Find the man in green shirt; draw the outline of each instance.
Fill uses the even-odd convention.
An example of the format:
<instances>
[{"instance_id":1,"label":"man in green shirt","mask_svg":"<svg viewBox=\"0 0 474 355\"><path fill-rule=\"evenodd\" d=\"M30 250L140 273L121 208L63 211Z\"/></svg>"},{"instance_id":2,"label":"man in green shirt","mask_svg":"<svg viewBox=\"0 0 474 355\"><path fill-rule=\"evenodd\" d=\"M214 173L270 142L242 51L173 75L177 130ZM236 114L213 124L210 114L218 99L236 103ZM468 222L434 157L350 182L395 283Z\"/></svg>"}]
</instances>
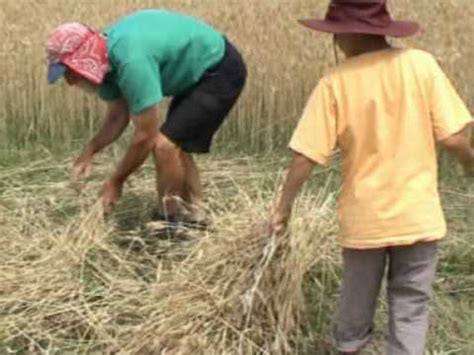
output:
<instances>
[{"instance_id":1,"label":"man in green shirt","mask_svg":"<svg viewBox=\"0 0 474 355\"><path fill-rule=\"evenodd\" d=\"M114 173L103 185L101 195L105 210L110 211L121 196L124 181L145 161L151 151L154 156L158 178L159 218L174 222L196 222L202 199L201 185L198 171L190 153L208 153L214 135L242 92L247 74L245 63L237 50L223 35L208 25L196 19L178 13L160 10L142 10L124 17L101 32L96 31L80 23L66 23L53 30L47 42L49 60L48 81L53 83L63 76L68 83L97 94L108 103L107 115L102 128L87 145L74 165L72 178L75 185L90 174L93 157L120 136L131 120L134 124L135 131L127 152ZM173 97L167 116L162 125L158 105L166 97Z\"/></svg>"}]
</instances>

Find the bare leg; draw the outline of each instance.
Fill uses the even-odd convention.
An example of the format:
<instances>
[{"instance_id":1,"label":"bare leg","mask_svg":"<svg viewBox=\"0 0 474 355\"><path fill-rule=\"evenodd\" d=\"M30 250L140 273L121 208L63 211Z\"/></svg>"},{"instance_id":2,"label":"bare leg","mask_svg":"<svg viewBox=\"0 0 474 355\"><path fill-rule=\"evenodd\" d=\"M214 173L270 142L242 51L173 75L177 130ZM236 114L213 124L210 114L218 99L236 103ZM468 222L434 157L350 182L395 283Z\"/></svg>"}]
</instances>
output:
<instances>
[{"instance_id":1,"label":"bare leg","mask_svg":"<svg viewBox=\"0 0 474 355\"><path fill-rule=\"evenodd\" d=\"M183 198L184 197L185 201L194 206L201 206L203 202L203 198L202 187L199 172L197 167L192 156L188 153L182 152L182 156L185 167L186 173Z\"/></svg>"},{"instance_id":2,"label":"bare leg","mask_svg":"<svg viewBox=\"0 0 474 355\"><path fill-rule=\"evenodd\" d=\"M186 174L185 165L182 159L182 153L181 149L164 135L160 133L156 141L153 151L157 175L157 182L158 198L159 202L158 207L159 213L163 215L172 216L179 214L182 208L180 200L184 199L185 178Z\"/></svg>"},{"instance_id":3,"label":"bare leg","mask_svg":"<svg viewBox=\"0 0 474 355\"><path fill-rule=\"evenodd\" d=\"M187 208L190 214L186 217L190 220L197 222L202 226L204 226L208 223L203 206L203 198L202 187L199 172L192 156L189 154L183 152L183 161L186 167L186 178L183 195L187 204Z\"/></svg>"}]
</instances>

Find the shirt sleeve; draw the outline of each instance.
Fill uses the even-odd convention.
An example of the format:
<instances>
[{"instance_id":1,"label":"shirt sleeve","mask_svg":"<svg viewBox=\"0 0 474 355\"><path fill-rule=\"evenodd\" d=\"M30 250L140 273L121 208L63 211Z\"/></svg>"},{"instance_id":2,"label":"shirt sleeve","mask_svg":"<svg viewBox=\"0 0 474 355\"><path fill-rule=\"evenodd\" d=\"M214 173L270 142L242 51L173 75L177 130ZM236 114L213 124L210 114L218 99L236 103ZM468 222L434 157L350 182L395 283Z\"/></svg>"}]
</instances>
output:
<instances>
[{"instance_id":1,"label":"shirt sleeve","mask_svg":"<svg viewBox=\"0 0 474 355\"><path fill-rule=\"evenodd\" d=\"M336 146L337 141L336 103L328 84L323 78L313 92L307 104L303 114L292 136L289 147L296 152L301 154L321 165L326 166Z\"/></svg>"},{"instance_id":2,"label":"shirt sleeve","mask_svg":"<svg viewBox=\"0 0 474 355\"><path fill-rule=\"evenodd\" d=\"M161 82L160 71L156 64L152 60L145 58L136 58L123 64L119 70L118 75L118 85L128 103L131 114L135 115L139 114L148 108L160 102L163 98L163 92Z\"/></svg>"},{"instance_id":3,"label":"shirt sleeve","mask_svg":"<svg viewBox=\"0 0 474 355\"><path fill-rule=\"evenodd\" d=\"M104 82L101 86L99 92L99 96L102 100L107 101L114 101L119 99L123 97L120 90L118 86L110 82Z\"/></svg>"},{"instance_id":4,"label":"shirt sleeve","mask_svg":"<svg viewBox=\"0 0 474 355\"><path fill-rule=\"evenodd\" d=\"M467 124L472 121L472 117L463 101L456 91L452 84L440 67L437 62L433 58L433 66L431 75L432 83L431 90L430 111L433 124L435 137L439 141L445 139L454 134L459 132L465 128Z\"/></svg>"}]
</instances>

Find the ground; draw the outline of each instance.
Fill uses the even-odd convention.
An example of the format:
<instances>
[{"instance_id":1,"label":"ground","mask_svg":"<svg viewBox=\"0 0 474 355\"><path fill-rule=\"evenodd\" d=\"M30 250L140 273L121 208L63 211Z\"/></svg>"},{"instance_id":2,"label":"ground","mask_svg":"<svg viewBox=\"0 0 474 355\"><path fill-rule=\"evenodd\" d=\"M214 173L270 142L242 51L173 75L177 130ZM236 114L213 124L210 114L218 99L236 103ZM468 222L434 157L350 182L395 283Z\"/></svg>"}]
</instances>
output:
<instances>
[{"instance_id":1,"label":"ground","mask_svg":"<svg viewBox=\"0 0 474 355\"><path fill-rule=\"evenodd\" d=\"M115 154L107 154L97 161L93 176L80 196L67 185L71 160L45 152L32 154L6 156L0 167L0 312L0 353L98 353L99 349L119 342L119 336L139 326L146 327L146 320L161 310L139 302L132 294L144 294L154 288L166 274L161 272L161 267L179 273L180 261L188 257L182 253L193 248L174 249L172 245L190 243L201 235L195 233L190 240L152 236L146 229L154 203L154 173L151 164L147 165L127 183L122 201L107 222L103 220L97 201L97 192L101 182L113 168ZM460 177L456 168L448 165L441 177L441 189L449 226L449 235L441 246L440 263L435 285L429 343L430 354L474 354L474 236L471 217L474 198L469 181ZM306 309L299 331L297 349L301 354L331 354L327 341L340 284L340 266L339 249L335 241L334 202L340 178L337 165L325 170L317 170L303 192L292 228L295 235L304 235L309 225L318 219L319 210L311 209L311 204L327 202L330 214L326 232L316 236L320 245L311 268L304 279ZM250 156L238 157L221 155L200 159L199 164L202 168L208 207L214 226L236 233L257 218L263 219L287 160L287 152L258 158ZM374 342L365 350L365 354L380 354L382 350L386 305L382 295L377 316Z\"/></svg>"}]
</instances>

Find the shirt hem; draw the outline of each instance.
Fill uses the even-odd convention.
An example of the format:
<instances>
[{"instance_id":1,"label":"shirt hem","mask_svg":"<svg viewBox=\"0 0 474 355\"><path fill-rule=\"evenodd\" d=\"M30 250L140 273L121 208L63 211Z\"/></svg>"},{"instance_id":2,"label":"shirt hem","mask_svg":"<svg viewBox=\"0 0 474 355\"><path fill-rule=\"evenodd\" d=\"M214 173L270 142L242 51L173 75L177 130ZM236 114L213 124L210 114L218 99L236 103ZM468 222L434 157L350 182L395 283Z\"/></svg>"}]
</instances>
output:
<instances>
[{"instance_id":1,"label":"shirt hem","mask_svg":"<svg viewBox=\"0 0 474 355\"><path fill-rule=\"evenodd\" d=\"M446 232L439 233L423 233L423 235L413 235L398 237L387 238L383 241L352 242L348 241L340 240L339 243L341 247L349 249L357 249L361 250L370 249L374 249L391 247L404 246L409 246L417 243L424 242L430 242L442 240L446 237ZM427 235L432 235L428 238Z\"/></svg>"},{"instance_id":2,"label":"shirt hem","mask_svg":"<svg viewBox=\"0 0 474 355\"><path fill-rule=\"evenodd\" d=\"M447 130L443 130L436 138L438 142L442 141L458 133L463 131L469 125L470 125L474 123L473 117L469 117L464 120L463 121Z\"/></svg>"},{"instance_id":3,"label":"shirt hem","mask_svg":"<svg viewBox=\"0 0 474 355\"><path fill-rule=\"evenodd\" d=\"M311 153L307 153L308 149L305 149L298 145L294 144L289 144L289 148L295 152L303 155L318 164L324 167L327 167L329 160L329 159L321 155Z\"/></svg>"},{"instance_id":4,"label":"shirt hem","mask_svg":"<svg viewBox=\"0 0 474 355\"><path fill-rule=\"evenodd\" d=\"M133 115L139 115L149 108L160 103L163 99L163 96L155 96L145 101L140 105L137 107L132 107L129 112Z\"/></svg>"}]
</instances>

